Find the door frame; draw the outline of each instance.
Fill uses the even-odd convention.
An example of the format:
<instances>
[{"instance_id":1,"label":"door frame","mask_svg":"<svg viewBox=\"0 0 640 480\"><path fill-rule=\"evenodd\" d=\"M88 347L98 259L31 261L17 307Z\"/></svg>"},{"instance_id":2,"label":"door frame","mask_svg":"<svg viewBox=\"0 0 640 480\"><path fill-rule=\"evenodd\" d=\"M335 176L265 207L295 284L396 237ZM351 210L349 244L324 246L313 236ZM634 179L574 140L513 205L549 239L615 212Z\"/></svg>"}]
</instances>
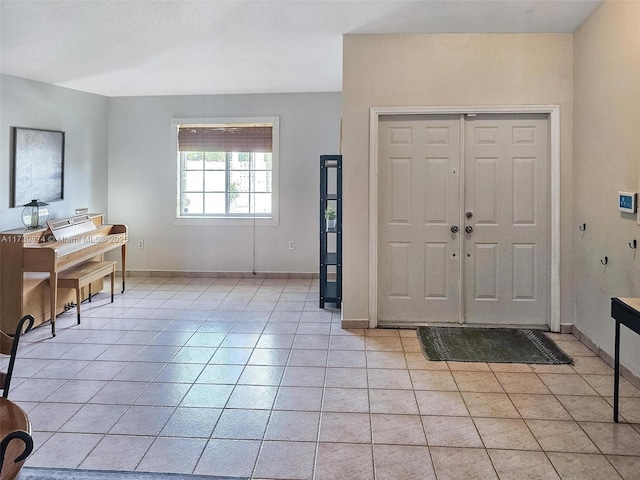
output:
<instances>
[{"instance_id":1,"label":"door frame","mask_svg":"<svg viewBox=\"0 0 640 480\"><path fill-rule=\"evenodd\" d=\"M551 232L550 247L551 253L549 275L550 273L549 312L548 324L551 331L560 333L560 105L496 105L494 106L425 106L403 107L370 107L369 179L369 328L375 328L378 324L377 306L378 301L378 177L379 156L378 147L380 117L388 115L455 115L492 113L497 114L549 114L550 166L550 228Z\"/></svg>"}]
</instances>

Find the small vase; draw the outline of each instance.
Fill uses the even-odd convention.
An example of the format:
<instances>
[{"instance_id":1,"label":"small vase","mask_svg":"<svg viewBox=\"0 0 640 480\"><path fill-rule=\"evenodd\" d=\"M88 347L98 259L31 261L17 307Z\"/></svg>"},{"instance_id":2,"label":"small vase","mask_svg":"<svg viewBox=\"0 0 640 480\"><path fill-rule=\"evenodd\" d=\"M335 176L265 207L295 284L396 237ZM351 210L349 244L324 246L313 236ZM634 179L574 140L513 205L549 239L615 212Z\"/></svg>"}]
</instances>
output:
<instances>
[{"instance_id":1,"label":"small vase","mask_svg":"<svg viewBox=\"0 0 640 480\"><path fill-rule=\"evenodd\" d=\"M328 220L327 218L326 223L327 230L335 229L336 225L336 221L335 219L331 220Z\"/></svg>"}]
</instances>

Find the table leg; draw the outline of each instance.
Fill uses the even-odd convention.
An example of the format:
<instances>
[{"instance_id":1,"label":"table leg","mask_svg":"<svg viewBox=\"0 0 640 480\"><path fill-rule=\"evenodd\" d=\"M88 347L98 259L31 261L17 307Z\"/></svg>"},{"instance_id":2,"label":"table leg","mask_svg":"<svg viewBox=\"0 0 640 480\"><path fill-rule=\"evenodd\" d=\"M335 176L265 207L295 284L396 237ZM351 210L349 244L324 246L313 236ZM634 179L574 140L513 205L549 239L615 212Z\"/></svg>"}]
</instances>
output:
<instances>
[{"instance_id":1,"label":"table leg","mask_svg":"<svg viewBox=\"0 0 640 480\"><path fill-rule=\"evenodd\" d=\"M615 335L615 347L614 370L614 395L613 416L614 423L618 423L619 405L619 382L620 360L620 321L616 320Z\"/></svg>"}]
</instances>

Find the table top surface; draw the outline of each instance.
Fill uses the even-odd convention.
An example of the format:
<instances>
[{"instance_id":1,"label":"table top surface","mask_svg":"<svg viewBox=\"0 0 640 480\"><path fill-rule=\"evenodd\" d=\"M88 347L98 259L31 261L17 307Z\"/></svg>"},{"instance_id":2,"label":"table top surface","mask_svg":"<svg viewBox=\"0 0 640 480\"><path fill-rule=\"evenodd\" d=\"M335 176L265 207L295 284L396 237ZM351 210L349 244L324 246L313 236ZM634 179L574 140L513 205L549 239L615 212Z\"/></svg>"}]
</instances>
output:
<instances>
[{"instance_id":1,"label":"table top surface","mask_svg":"<svg viewBox=\"0 0 640 480\"><path fill-rule=\"evenodd\" d=\"M640 298L625 298L619 297L618 300L624 303L639 312L640 312Z\"/></svg>"}]
</instances>

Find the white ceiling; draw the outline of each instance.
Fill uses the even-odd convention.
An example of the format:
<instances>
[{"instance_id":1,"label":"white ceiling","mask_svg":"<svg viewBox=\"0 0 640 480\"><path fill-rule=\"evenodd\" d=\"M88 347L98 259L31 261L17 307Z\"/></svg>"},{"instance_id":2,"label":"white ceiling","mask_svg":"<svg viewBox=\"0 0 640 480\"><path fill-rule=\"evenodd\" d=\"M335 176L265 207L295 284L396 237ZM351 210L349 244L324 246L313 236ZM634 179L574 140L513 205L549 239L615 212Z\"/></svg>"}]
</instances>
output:
<instances>
[{"instance_id":1,"label":"white ceiling","mask_svg":"<svg viewBox=\"0 0 640 480\"><path fill-rule=\"evenodd\" d=\"M204 1L96 0L0 0L0 72L12 75L108 96L340 91L342 71L342 35L379 33L528 32L573 32L602 1L598 0L270 0L208 0Z\"/></svg>"}]
</instances>

